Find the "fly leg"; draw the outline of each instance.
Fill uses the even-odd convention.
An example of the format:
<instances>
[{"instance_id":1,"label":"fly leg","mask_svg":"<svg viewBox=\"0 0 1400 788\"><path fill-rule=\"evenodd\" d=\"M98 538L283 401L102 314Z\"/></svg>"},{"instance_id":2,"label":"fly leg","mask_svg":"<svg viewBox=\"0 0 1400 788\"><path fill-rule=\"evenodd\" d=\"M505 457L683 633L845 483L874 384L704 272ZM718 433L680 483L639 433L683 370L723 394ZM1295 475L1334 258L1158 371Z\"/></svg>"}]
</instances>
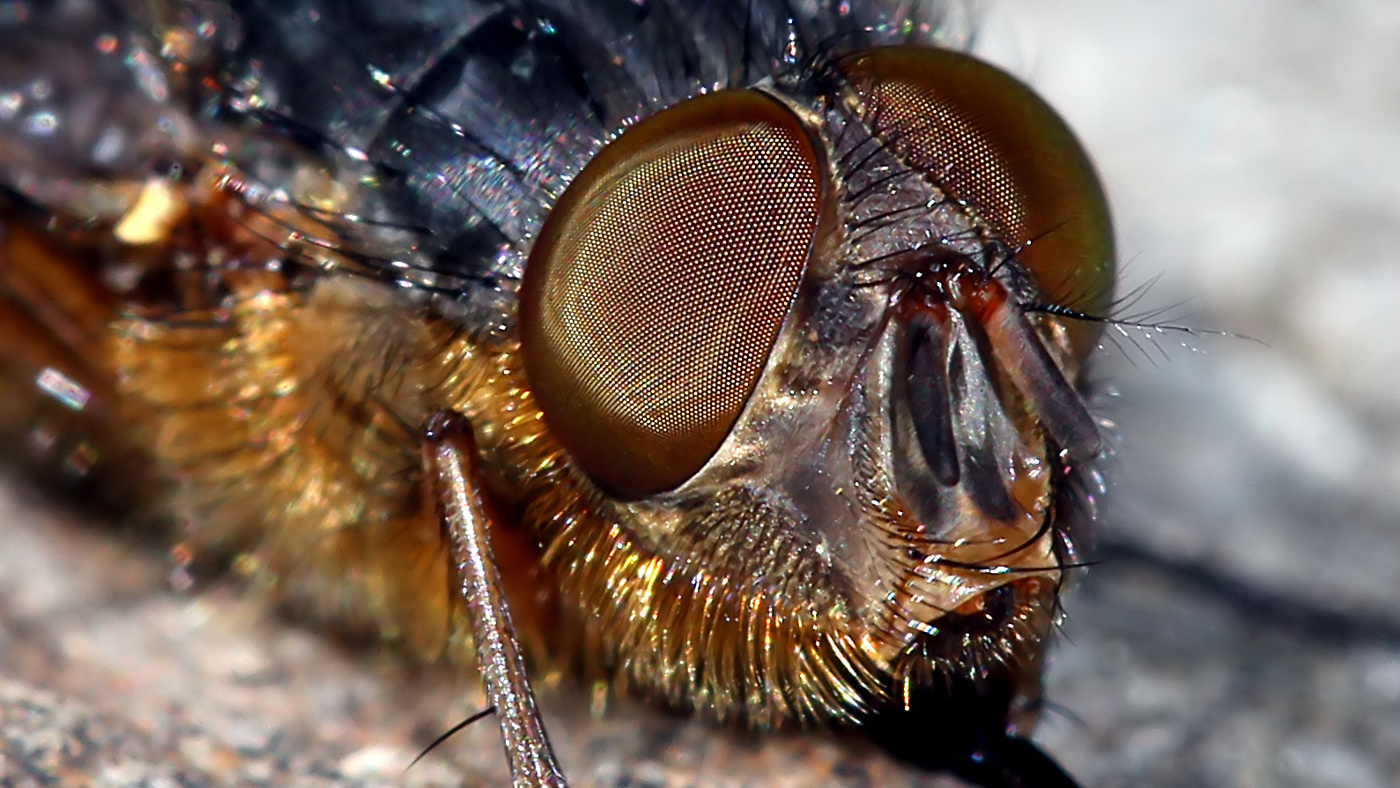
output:
<instances>
[{"instance_id":1,"label":"fly leg","mask_svg":"<svg viewBox=\"0 0 1400 788\"><path fill-rule=\"evenodd\" d=\"M477 657L489 701L494 705L501 727L508 762L514 786L564 788L568 785L560 770L540 717L489 536L493 515L481 493L476 445L470 425L462 415L444 412L431 417L426 433L426 460L429 478L435 481L439 512L451 549L474 638Z\"/></svg>"}]
</instances>

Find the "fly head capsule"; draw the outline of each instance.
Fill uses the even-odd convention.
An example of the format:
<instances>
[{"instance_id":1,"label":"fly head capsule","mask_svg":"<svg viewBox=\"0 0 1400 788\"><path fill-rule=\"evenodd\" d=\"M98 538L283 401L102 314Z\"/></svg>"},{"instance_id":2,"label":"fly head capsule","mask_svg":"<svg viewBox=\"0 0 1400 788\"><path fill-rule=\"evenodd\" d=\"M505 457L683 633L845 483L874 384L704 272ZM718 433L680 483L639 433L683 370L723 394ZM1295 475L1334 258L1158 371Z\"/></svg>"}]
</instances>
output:
<instances>
[{"instance_id":1,"label":"fly head capsule","mask_svg":"<svg viewBox=\"0 0 1400 788\"><path fill-rule=\"evenodd\" d=\"M602 570L562 567L575 603L603 620L601 651L631 682L675 703L767 726L795 718L850 723L940 713L974 696L995 707L976 727L999 742L1019 711L1036 705L1042 660L1070 547L1070 486L1098 449L1097 428L1079 392L1081 370L1097 340L1095 324L1047 313L1046 305L1096 316L1110 299L1114 269L1112 230L1103 193L1087 156L1057 114L1019 81L966 55L913 47L867 49L830 62L818 92L784 82L696 97L627 129L585 168L556 205L531 253L522 294L520 331L527 379L551 436L562 446L584 504L575 509L582 527L627 534L635 554ZM965 755L971 745L950 734L918 746Z\"/></svg>"}]
</instances>

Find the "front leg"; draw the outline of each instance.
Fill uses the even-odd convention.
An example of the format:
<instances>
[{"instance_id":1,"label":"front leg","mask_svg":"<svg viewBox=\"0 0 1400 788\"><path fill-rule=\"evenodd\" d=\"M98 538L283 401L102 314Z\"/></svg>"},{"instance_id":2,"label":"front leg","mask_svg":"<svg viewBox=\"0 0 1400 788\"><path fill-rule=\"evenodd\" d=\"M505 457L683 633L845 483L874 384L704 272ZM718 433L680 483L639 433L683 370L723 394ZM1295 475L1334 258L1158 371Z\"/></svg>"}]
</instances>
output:
<instances>
[{"instance_id":1,"label":"front leg","mask_svg":"<svg viewBox=\"0 0 1400 788\"><path fill-rule=\"evenodd\" d=\"M444 412L431 417L426 432L425 460L428 480L435 484L439 515L451 547L474 638L476 653L488 697L500 721L507 758L514 786L566 788L567 783L559 768L537 709L535 699L489 537L493 514L481 492L476 444L469 422L458 413Z\"/></svg>"}]
</instances>

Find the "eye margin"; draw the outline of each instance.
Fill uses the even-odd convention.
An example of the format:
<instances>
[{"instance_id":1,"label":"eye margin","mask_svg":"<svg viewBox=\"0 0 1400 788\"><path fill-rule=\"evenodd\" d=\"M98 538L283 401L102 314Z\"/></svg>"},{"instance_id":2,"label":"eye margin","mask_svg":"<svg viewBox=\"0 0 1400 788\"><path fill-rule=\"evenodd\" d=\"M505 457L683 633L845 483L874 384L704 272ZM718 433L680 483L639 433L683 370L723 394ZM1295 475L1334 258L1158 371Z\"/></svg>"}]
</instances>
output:
<instances>
[{"instance_id":1,"label":"eye margin","mask_svg":"<svg viewBox=\"0 0 1400 788\"><path fill-rule=\"evenodd\" d=\"M702 94L665 109L627 129L599 152L581 171L552 208L532 248L520 292L519 324L525 373L547 425L575 463L603 491L619 500L639 500L677 488L703 468L732 430L762 376L780 332L806 274L831 195L825 151L798 115L783 102L761 90L741 89ZM637 440L638 425L599 418L599 401L582 391L563 354L568 352L545 327L544 313L560 306L548 303L547 295L560 264L553 252L566 242L570 221L600 203L598 188L618 183L617 168L634 166L640 153L653 153L657 159L685 143L674 143L677 135L695 142L739 135L745 127L771 125L790 140L808 170L813 191L801 258L792 269L789 284L761 345L766 350L743 384L743 395L727 417L710 425L703 435L685 445L658 446L656 441ZM632 433L622 439L610 431L620 428ZM642 348L635 355L655 358L657 354ZM707 138L702 134L706 129L716 132Z\"/></svg>"},{"instance_id":2,"label":"eye margin","mask_svg":"<svg viewBox=\"0 0 1400 788\"><path fill-rule=\"evenodd\" d=\"M839 58L834 64L858 100L857 114L898 153L909 155L901 132L889 133L888 110L879 95L891 85L907 85L939 106L948 108L978 133L979 140L1011 165L1018 188L1014 198L1027 216L1023 232L999 225L995 217L1000 211L974 189L947 189L954 197L971 205L1005 241L1016 261L1030 273L1043 302L1097 319L1111 308L1116 278L1116 244L1109 202L1093 161L1065 120L1029 85L1001 69L971 55L949 49L896 45L862 50ZM1083 361L1096 349L1103 321L1065 318L1065 328L1076 358ZM950 185L938 175L939 167L926 162L910 162L943 189Z\"/></svg>"}]
</instances>

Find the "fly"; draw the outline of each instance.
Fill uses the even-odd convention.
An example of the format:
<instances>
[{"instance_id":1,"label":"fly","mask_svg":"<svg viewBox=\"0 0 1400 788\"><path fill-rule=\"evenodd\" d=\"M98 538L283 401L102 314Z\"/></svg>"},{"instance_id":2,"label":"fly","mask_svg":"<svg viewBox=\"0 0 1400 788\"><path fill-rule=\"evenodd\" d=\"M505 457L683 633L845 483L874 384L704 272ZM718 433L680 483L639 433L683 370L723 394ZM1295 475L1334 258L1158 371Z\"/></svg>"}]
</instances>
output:
<instances>
[{"instance_id":1,"label":"fly","mask_svg":"<svg viewBox=\"0 0 1400 788\"><path fill-rule=\"evenodd\" d=\"M0 340L6 394L22 404L3 426L36 448L31 459L188 524L175 537L192 566L230 565L308 615L394 643L412 660L475 662L496 710L516 785L565 785L536 710L530 670L548 668L723 723L761 730L806 725L864 732L903 761L989 786L1067 786L1075 783L1028 739L1076 528L1093 517L1099 435L1081 388L1113 290L1115 249L1107 202L1089 158L1057 113L1015 78L947 46L956 14L936 3L606 2L424 3L405 11L355 3L14 4L0 27L1 316L16 328Z\"/></svg>"}]
</instances>

